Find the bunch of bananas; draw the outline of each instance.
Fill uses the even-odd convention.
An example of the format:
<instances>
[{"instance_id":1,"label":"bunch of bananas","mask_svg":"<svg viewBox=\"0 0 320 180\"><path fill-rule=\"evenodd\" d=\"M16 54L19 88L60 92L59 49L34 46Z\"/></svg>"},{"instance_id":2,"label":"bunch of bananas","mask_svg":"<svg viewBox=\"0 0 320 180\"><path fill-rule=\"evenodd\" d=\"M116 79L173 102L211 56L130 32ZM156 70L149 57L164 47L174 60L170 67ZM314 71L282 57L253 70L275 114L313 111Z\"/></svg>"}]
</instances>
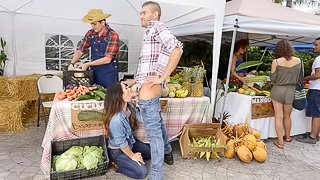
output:
<instances>
[{"instance_id":1,"label":"bunch of bananas","mask_svg":"<svg viewBox=\"0 0 320 180\"><path fill-rule=\"evenodd\" d=\"M267 97L270 97L270 91L262 90L261 93L265 94Z\"/></svg>"},{"instance_id":2,"label":"bunch of bananas","mask_svg":"<svg viewBox=\"0 0 320 180\"><path fill-rule=\"evenodd\" d=\"M219 160L221 159L219 155L216 151L217 148L226 148L226 146L220 144L220 140L218 138L218 140L213 136L214 137L211 136L207 137L198 137L196 138L192 137L192 145L195 147L199 147L210 148L210 151L192 152L196 155L199 155L200 159L201 158L205 156L208 162L211 156L211 155L215 158Z\"/></svg>"},{"instance_id":3,"label":"bunch of bananas","mask_svg":"<svg viewBox=\"0 0 320 180\"><path fill-rule=\"evenodd\" d=\"M175 93L175 97L181 97L182 98L187 97L188 93L188 90L186 89L178 89L180 90L176 90Z\"/></svg>"}]
</instances>

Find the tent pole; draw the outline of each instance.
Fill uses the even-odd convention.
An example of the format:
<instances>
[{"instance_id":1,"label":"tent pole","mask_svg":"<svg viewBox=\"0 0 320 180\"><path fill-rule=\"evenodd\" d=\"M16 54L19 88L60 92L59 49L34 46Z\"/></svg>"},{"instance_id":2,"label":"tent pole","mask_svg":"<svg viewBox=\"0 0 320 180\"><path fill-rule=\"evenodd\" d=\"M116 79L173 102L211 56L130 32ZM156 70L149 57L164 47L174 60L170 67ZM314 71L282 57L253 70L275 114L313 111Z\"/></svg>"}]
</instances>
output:
<instances>
[{"instance_id":1,"label":"tent pole","mask_svg":"<svg viewBox=\"0 0 320 180\"><path fill-rule=\"evenodd\" d=\"M15 12L11 12L12 16L11 26L12 30L11 33L12 31L12 43L13 59L13 75L16 76L16 71L17 61L17 57L16 42L15 23L16 25L15 18Z\"/></svg>"},{"instance_id":2,"label":"tent pole","mask_svg":"<svg viewBox=\"0 0 320 180\"><path fill-rule=\"evenodd\" d=\"M223 114L225 107L227 95L229 87L229 81L231 73L231 67L233 55L234 48L236 36L237 31L238 27L237 25L236 25L233 31L232 41L231 46L229 58L228 68L227 72L227 76L225 85L224 89L225 89L224 93L224 97L223 102L222 111L221 113ZM221 115L220 119L220 123L222 123L223 117L223 115Z\"/></svg>"},{"instance_id":3,"label":"tent pole","mask_svg":"<svg viewBox=\"0 0 320 180\"><path fill-rule=\"evenodd\" d=\"M218 75L219 61L221 45L222 33L224 18L226 1L224 0L219 0L215 2L214 8L215 12L214 29L213 44L212 49L213 47L212 54L213 52L212 59L212 64L211 89L211 99L210 111L209 111L213 116L214 118L214 110L216 95L215 97L216 92L217 76Z\"/></svg>"}]
</instances>

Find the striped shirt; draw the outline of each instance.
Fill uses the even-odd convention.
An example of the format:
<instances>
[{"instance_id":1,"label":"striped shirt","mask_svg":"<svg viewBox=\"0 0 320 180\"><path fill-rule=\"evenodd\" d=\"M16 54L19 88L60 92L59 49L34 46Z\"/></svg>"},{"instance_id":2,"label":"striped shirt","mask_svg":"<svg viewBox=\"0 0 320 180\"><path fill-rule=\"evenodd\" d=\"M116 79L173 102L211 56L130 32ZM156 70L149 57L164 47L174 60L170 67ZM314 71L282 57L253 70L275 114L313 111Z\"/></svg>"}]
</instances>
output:
<instances>
[{"instance_id":1,"label":"striped shirt","mask_svg":"<svg viewBox=\"0 0 320 180\"><path fill-rule=\"evenodd\" d=\"M79 50L83 53L86 53L88 48L91 46L91 42L90 40L95 37L96 39L97 37L98 41L103 39L108 40L108 44L106 47L105 56L110 58L113 59L117 59L117 58L119 55L119 37L117 33L106 24L102 35L99 38L99 34L92 29L87 32L85 36L80 42L78 46L77 50Z\"/></svg>"},{"instance_id":2,"label":"striped shirt","mask_svg":"<svg viewBox=\"0 0 320 180\"><path fill-rule=\"evenodd\" d=\"M182 48L183 44L170 32L168 28L164 23L157 21L149 21L148 24L147 31L145 32L140 55L136 77L137 83L137 89L139 90L144 82L145 78L148 76L155 75L159 76L163 75L163 74L166 69L169 59L171 52L176 48Z\"/></svg>"}]
</instances>

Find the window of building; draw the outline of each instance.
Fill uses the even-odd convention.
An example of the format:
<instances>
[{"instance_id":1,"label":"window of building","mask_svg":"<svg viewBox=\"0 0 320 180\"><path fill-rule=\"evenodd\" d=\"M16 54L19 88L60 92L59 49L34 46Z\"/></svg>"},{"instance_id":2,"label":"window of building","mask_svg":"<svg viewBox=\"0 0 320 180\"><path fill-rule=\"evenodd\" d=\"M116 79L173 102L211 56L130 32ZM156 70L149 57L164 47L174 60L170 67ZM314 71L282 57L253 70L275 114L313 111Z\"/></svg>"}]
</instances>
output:
<instances>
[{"instance_id":1,"label":"window of building","mask_svg":"<svg viewBox=\"0 0 320 180\"><path fill-rule=\"evenodd\" d=\"M74 53L82 38L82 36L74 36L56 35L48 34L46 39L45 48L45 52L46 70L62 71L66 70L69 64L73 57ZM120 40L119 45L119 53L120 53L118 61L119 61L119 72L128 72L128 46L124 41ZM89 48L83 55L80 60L83 63L91 60L91 52ZM77 46L74 46L75 43Z\"/></svg>"}]
</instances>

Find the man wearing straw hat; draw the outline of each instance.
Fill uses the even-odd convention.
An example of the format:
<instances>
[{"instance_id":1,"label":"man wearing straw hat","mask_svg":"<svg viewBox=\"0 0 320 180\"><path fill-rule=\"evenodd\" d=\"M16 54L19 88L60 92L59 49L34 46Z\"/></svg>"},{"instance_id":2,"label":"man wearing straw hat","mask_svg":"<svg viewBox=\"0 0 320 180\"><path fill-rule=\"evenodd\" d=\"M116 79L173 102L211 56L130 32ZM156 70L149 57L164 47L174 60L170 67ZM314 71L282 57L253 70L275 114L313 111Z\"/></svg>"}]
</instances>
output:
<instances>
[{"instance_id":1,"label":"man wearing straw hat","mask_svg":"<svg viewBox=\"0 0 320 180\"><path fill-rule=\"evenodd\" d=\"M110 17L112 14L104 14L101 9L92 9L83 17L82 21L85 23L90 23L92 28L92 29L87 32L85 36L81 41L67 70L74 70L74 65L81 57L87 49L91 47L91 57L92 61L83 64L79 67L83 70L86 70L90 67L93 71L94 83L101 85L106 88L110 87L118 81L118 62L117 58L119 54L119 37L117 33L112 29L109 26L106 22L106 18Z\"/></svg>"}]
</instances>

